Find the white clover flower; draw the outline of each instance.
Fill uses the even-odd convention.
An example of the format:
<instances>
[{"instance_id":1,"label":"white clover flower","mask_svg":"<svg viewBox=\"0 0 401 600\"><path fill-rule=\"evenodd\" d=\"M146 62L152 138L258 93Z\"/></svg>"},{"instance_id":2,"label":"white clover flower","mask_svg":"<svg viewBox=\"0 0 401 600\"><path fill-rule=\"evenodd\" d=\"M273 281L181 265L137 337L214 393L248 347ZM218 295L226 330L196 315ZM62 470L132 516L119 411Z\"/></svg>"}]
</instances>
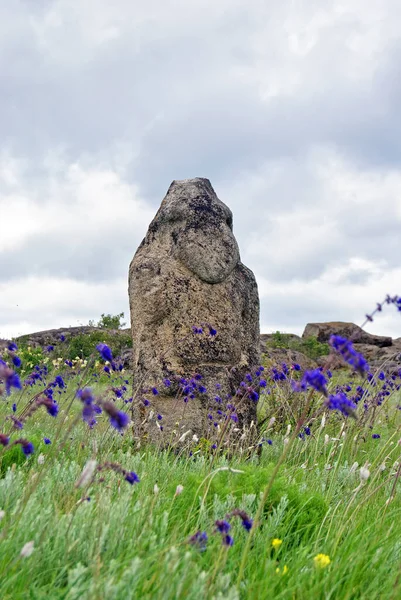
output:
<instances>
[{"instance_id":1,"label":"white clover flower","mask_svg":"<svg viewBox=\"0 0 401 600\"><path fill-rule=\"evenodd\" d=\"M370 475L370 471L365 467L364 466L360 468L360 476L361 482L367 481Z\"/></svg>"}]
</instances>

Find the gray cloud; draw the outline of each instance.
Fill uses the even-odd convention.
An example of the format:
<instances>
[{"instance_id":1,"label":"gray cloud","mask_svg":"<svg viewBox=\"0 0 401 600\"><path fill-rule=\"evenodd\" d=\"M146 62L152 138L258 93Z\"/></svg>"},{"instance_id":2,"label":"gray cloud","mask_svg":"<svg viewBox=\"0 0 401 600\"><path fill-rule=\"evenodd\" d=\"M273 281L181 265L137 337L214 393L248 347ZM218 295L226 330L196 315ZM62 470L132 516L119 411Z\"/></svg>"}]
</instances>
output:
<instances>
[{"instance_id":1,"label":"gray cloud","mask_svg":"<svg viewBox=\"0 0 401 600\"><path fill-rule=\"evenodd\" d=\"M299 12L292 2L264 3L198 0L188 3L153 0L139 7L127 0L99 0L96 10L77 0L44 0L36 2L4 3L0 8L0 69L2 73L0 101L0 214L14 209L14 240L6 230L0 243L0 283L13 285L30 276L100 285L123 280L131 258L172 179L208 176L222 200L232 208L243 261L273 285L298 281L305 297L298 299L303 311L294 313L276 290L276 299L261 305L264 321L294 325L327 313L321 307L329 295L315 303L307 286L318 280L327 287L326 274L345 267L337 282L341 289L364 289L372 302L378 276L397 272L400 252L401 182L398 172L401 159L399 111L401 87L397 74L400 54L401 9L395 0L331 4L311 3ZM126 302L126 289L114 288L121 305ZM69 313L65 305L53 309L60 320ZM351 299L339 312L354 312ZM367 262L365 266L349 266L354 258Z\"/></svg>"}]
</instances>

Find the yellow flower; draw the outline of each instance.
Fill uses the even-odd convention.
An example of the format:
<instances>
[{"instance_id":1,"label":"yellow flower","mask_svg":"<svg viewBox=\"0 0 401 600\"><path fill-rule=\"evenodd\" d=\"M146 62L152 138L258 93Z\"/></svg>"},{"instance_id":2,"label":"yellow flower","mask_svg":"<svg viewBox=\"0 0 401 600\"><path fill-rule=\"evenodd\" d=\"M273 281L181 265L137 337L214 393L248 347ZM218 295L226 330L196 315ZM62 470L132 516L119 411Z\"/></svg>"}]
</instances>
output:
<instances>
[{"instance_id":1,"label":"yellow flower","mask_svg":"<svg viewBox=\"0 0 401 600\"><path fill-rule=\"evenodd\" d=\"M279 574L281 573L283 575L287 574L288 570L287 564L286 566L285 564L282 570L282 572L281 572L279 567L276 568L276 573Z\"/></svg>"},{"instance_id":2,"label":"yellow flower","mask_svg":"<svg viewBox=\"0 0 401 600\"><path fill-rule=\"evenodd\" d=\"M324 568L329 565L331 561L328 555L321 553L314 557L314 561L315 565L316 566L320 568Z\"/></svg>"},{"instance_id":3,"label":"yellow flower","mask_svg":"<svg viewBox=\"0 0 401 600\"><path fill-rule=\"evenodd\" d=\"M273 548L276 550L281 546L282 542L282 540L277 538L274 538L271 543Z\"/></svg>"}]
</instances>

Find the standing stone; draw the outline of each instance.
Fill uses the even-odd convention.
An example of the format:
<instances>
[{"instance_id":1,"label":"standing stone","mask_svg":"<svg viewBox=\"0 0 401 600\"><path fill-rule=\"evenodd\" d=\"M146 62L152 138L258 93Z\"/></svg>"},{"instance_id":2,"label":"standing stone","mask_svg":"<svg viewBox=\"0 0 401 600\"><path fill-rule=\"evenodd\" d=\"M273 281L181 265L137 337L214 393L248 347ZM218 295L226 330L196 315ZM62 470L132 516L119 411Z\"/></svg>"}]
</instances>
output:
<instances>
[{"instance_id":1,"label":"standing stone","mask_svg":"<svg viewBox=\"0 0 401 600\"><path fill-rule=\"evenodd\" d=\"M208 179L197 178L180 181L173 181L130 265L129 274L129 293L134 354L133 361L135 397L133 411L134 425L137 435L145 435L152 440L164 437L180 436L189 429L195 434L208 437L217 427L213 424L224 418L218 410L230 415L228 394L233 397L245 375L259 364L259 298L254 273L241 263L238 246L232 230L232 212L217 196ZM238 421L230 418L230 425L240 428L256 421L256 402L249 399L250 387L245 398L234 397ZM202 374L200 382L208 392L198 392L186 402L181 378L191 379L196 374ZM203 333L193 333L192 327L202 328ZM172 382L169 388L162 382L167 379ZM214 399L217 394L223 400L220 404ZM158 394L153 396L152 387L157 387ZM162 435L156 423L163 426Z\"/></svg>"}]
</instances>

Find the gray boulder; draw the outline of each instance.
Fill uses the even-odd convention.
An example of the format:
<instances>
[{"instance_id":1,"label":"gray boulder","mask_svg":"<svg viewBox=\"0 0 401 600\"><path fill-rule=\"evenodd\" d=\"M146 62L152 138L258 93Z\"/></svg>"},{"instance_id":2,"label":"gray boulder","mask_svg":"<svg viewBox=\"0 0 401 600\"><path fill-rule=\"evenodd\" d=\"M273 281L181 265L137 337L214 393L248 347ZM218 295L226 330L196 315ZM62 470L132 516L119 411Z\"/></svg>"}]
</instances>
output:
<instances>
[{"instance_id":1,"label":"gray boulder","mask_svg":"<svg viewBox=\"0 0 401 600\"><path fill-rule=\"evenodd\" d=\"M145 434L151 439L160 439L155 420L157 414L162 415L163 432L165 436L189 427L195 434L208 435L216 418L216 384L220 384L219 396L225 400L227 394L233 395L246 372L259 364L259 300L257 286L253 273L241 263L238 246L232 230L232 212L218 197L207 179L198 178L173 182L132 261L129 270L129 293L133 342L133 366L135 387L139 390L139 401L133 408L137 435ZM202 383L208 390L185 402L177 378L191 379L197 372L203 376ZM236 402L239 429L256 420L256 404L247 398ZM155 385L160 393L154 397L148 391ZM202 328L203 334L192 334L191 327ZM161 383L168 378L173 384L168 388ZM142 397L151 400L150 406L145 408ZM211 335L210 328L217 331L217 335Z\"/></svg>"},{"instance_id":2,"label":"gray boulder","mask_svg":"<svg viewBox=\"0 0 401 600\"><path fill-rule=\"evenodd\" d=\"M320 342L328 342L332 334L333 335L338 335L350 339L355 343L374 345L380 347L392 346L392 338L390 337L373 335L366 332L358 326L352 323L342 322L327 322L323 323L311 323L307 324L301 338L315 337Z\"/></svg>"}]
</instances>

